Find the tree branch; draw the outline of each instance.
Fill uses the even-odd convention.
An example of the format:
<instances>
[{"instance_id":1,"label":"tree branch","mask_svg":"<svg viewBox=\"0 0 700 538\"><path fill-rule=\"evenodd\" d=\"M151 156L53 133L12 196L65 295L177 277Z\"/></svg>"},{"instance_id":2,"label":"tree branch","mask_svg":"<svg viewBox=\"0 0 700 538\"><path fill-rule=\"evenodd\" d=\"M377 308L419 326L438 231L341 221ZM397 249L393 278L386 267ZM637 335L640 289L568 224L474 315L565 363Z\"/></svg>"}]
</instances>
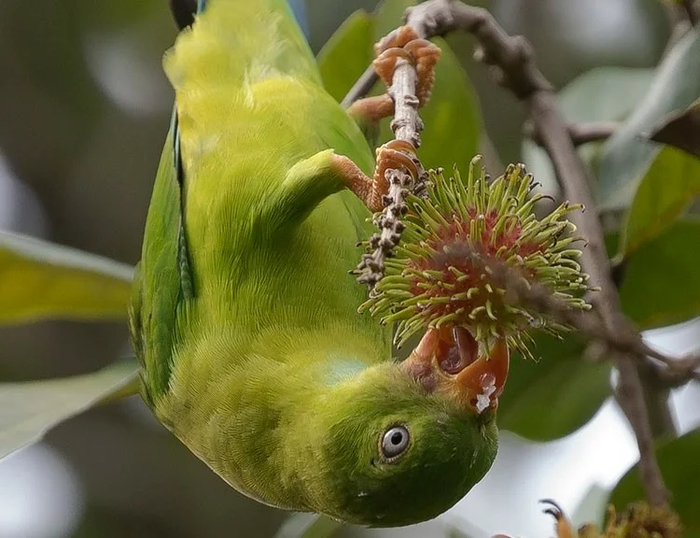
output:
<instances>
[{"instance_id":1,"label":"tree branch","mask_svg":"<svg viewBox=\"0 0 700 538\"><path fill-rule=\"evenodd\" d=\"M536 66L529 43L522 36L509 36L496 22L488 11L453 0L429 0L407 11L405 19L423 38L441 35L459 29L472 33L480 44L474 57L489 66L496 83L509 89L527 106L537 134L551 159L559 182L566 197L573 203L582 203L588 210L571 218L589 242L583 254L583 267L600 290L592 300L607 332L636 346L645 346L639 335L622 314L616 288L610 277L611 269L604 242L602 230L589 186L586 170L576 151L566 124L558 111L552 87ZM640 455L640 471L649 501L655 505L667 505L668 496L654 451L654 445L645 395L635 362L635 355L630 352L618 352L615 357L619 375L617 398L635 433ZM347 105L368 92L376 79L366 72L342 102Z\"/></svg>"},{"instance_id":2,"label":"tree branch","mask_svg":"<svg viewBox=\"0 0 700 538\"><path fill-rule=\"evenodd\" d=\"M599 121L599 122L576 123L568 124L567 127L572 143L577 146L592 142L601 141L605 140L612 136L619 126L618 122ZM537 145L542 145L542 141L532 122L527 122L524 129L525 135L532 139Z\"/></svg>"},{"instance_id":3,"label":"tree branch","mask_svg":"<svg viewBox=\"0 0 700 538\"><path fill-rule=\"evenodd\" d=\"M364 255L360 263L352 273L361 275L357 278L358 283L366 284L371 291L384 274L385 260L392 252L393 248L398 245L404 226L399 220L406 210L405 198L409 191L417 193L423 186L427 175L419 162L415 160L420 176L414 184L410 174L403 170L388 169L384 175L389 184L388 194L384 199L386 205L383 211L374 218L374 224L381 230L371 237L369 241L372 252ZM420 132L424 127L418 113L419 101L416 95L417 74L415 66L405 59L398 59L388 92L394 102L394 117L391 123L391 127L396 139L409 142L416 148L420 146Z\"/></svg>"},{"instance_id":4,"label":"tree branch","mask_svg":"<svg viewBox=\"0 0 700 538\"><path fill-rule=\"evenodd\" d=\"M417 75L416 68L411 63L404 59L399 59L395 69L391 87L388 91L394 102L394 117L391 124L392 130L396 139L410 142L416 148L420 146L420 132L423 128L422 122L418 114L419 103L416 94Z\"/></svg>"},{"instance_id":5,"label":"tree branch","mask_svg":"<svg viewBox=\"0 0 700 538\"><path fill-rule=\"evenodd\" d=\"M698 22L698 17L696 11L695 0L682 0L682 6L686 14L688 20L692 26L697 26Z\"/></svg>"}]
</instances>

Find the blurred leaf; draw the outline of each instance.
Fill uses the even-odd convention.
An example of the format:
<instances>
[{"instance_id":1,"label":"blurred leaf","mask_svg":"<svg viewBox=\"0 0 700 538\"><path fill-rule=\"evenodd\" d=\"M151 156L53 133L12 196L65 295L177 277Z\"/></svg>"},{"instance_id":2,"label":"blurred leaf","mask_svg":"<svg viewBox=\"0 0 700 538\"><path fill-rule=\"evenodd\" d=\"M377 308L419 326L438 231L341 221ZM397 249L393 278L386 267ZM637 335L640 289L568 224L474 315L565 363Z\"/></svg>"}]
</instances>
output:
<instances>
[{"instance_id":1,"label":"blurred leaf","mask_svg":"<svg viewBox=\"0 0 700 538\"><path fill-rule=\"evenodd\" d=\"M570 520L576 522L596 522L601 525L604 522L607 505L607 501L610 493L610 488L601 486L598 482L590 483L587 490L578 504L574 512L570 514Z\"/></svg>"},{"instance_id":2,"label":"blurred leaf","mask_svg":"<svg viewBox=\"0 0 700 538\"><path fill-rule=\"evenodd\" d=\"M80 8L74 10L84 27L92 29L99 29L121 27L134 24L140 20L157 15L167 9L164 2L145 2L141 0L120 0L120 2L80 2ZM173 30L175 26L173 21Z\"/></svg>"},{"instance_id":3,"label":"blurred leaf","mask_svg":"<svg viewBox=\"0 0 700 538\"><path fill-rule=\"evenodd\" d=\"M676 147L700 159L700 100L696 100L693 105L681 113L671 115L664 120L661 125L654 129L650 137L651 140Z\"/></svg>"},{"instance_id":4,"label":"blurred leaf","mask_svg":"<svg viewBox=\"0 0 700 538\"><path fill-rule=\"evenodd\" d=\"M360 9L346 19L324 46L318 54L317 60L326 90L339 102L340 102L360 76L370 64L374 58L372 47L374 42L374 23L372 17Z\"/></svg>"},{"instance_id":5,"label":"blurred leaf","mask_svg":"<svg viewBox=\"0 0 700 538\"><path fill-rule=\"evenodd\" d=\"M376 25L375 28L375 41L377 42L386 35L396 28L403 24L403 16L405 12L409 7L413 6L418 2L415 0L384 0L378 6L374 13Z\"/></svg>"},{"instance_id":6,"label":"blurred leaf","mask_svg":"<svg viewBox=\"0 0 700 538\"><path fill-rule=\"evenodd\" d=\"M635 108L645 95L653 79L654 71L650 69L636 69L617 67L597 67L577 77L558 92L558 101L561 111L568 122L608 121L622 120Z\"/></svg>"},{"instance_id":7,"label":"blurred leaf","mask_svg":"<svg viewBox=\"0 0 700 538\"><path fill-rule=\"evenodd\" d=\"M41 240L0 230L0 323L16 323L51 318L86 319L120 319L126 316L133 274L133 270L130 266L105 258Z\"/></svg>"},{"instance_id":8,"label":"blurred leaf","mask_svg":"<svg viewBox=\"0 0 700 538\"><path fill-rule=\"evenodd\" d=\"M650 69L636 69L617 67L598 67L578 76L557 93L558 106L567 122L618 121L623 120L639 103L647 91L653 78L654 71ZM545 192L559 192L553 167L547 153L527 137L523 142L522 155L528 169L542 186ZM587 164L591 164L602 142L592 144L587 144L579 148L579 153Z\"/></svg>"},{"instance_id":9,"label":"blurred leaf","mask_svg":"<svg viewBox=\"0 0 700 538\"><path fill-rule=\"evenodd\" d=\"M658 461L666 486L671 491L671 506L679 515L685 529L684 536L700 536L700 489L698 485L700 481L700 465L698 465L698 456L700 452L700 430L694 430L688 434L659 446L656 451ZM645 492L640 480L638 466L633 466L618 483L611 495L609 501L622 511L628 504L645 498Z\"/></svg>"},{"instance_id":10,"label":"blurred leaf","mask_svg":"<svg viewBox=\"0 0 700 538\"><path fill-rule=\"evenodd\" d=\"M632 198L638 184L651 161L661 148L641 138L644 134L648 135L652 128L671 112L686 108L700 96L700 30L694 28L678 42L658 67L652 84L642 103L607 143L600 168L598 198L602 209L618 209L626 207Z\"/></svg>"},{"instance_id":11,"label":"blurred leaf","mask_svg":"<svg viewBox=\"0 0 700 538\"><path fill-rule=\"evenodd\" d=\"M527 172L532 174L536 182L540 184L536 189L549 194L557 193L560 191L552 163L546 151L526 136L522 143L521 151L523 163L526 165Z\"/></svg>"},{"instance_id":12,"label":"blurred leaf","mask_svg":"<svg viewBox=\"0 0 700 538\"><path fill-rule=\"evenodd\" d=\"M537 335L533 354L541 359L536 363L515 355L511 360L511 368L505 390L499 401L498 416L499 427L535 441L548 441L568 435L588 422L611 393L610 382L611 365L607 363L592 364L581 358L586 345L573 334L569 334L561 341L546 335Z\"/></svg>"},{"instance_id":13,"label":"blurred leaf","mask_svg":"<svg viewBox=\"0 0 700 538\"><path fill-rule=\"evenodd\" d=\"M310 513L298 513L288 517L273 538L328 538L334 535L344 524L340 522L323 515Z\"/></svg>"},{"instance_id":14,"label":"blurred leaf","mask_svg":"<svg viewBox=\"0 0 700 538\"><path fill-rule=\"evenodd\" d=\"M611 258L618 252L621 238L620 233L616 232L605 232L604 235L604 240L607 254Z\"/></svg>"},{"instance_id":15,"label":"blurred leaf","mask_svg":"<svg viewBox=\"0 0 700 538\"><path fill-rule=\"evenodd\" d=\"M697 262L696 252L700 243L700 221L687 218L678 221L656 238L644 244L629 256L626 266L620 294L623 311L643 330L679 323L700 314L700 266Z\"/></svg>"},{"instance_id":16,"label":"blurred leaf","mask_svg":"<svg viewBox=\"0 0 700 538\"><path fill-rule=\"evenodd\" d=\"M672 147L666 147L656 157L641 182L632 202L624 231L623 254L627 255L643 244L653 239L670 226L687 207L691 200L700 193L700 160Z\"/></svg>"},{"instance_id":17,"label":"blurred leaf","mask_svg":"<svg viewBox=\"0 0 700 538\"><path fill-rule=\"evenodd\" d=\"M456 164L462 173L466 173L470 162L478 151L482 125L478 98L459 61L445 41L439 38L431 40L442 49L442 55L436 67L436 77L431 98L427 105L419 111L425 126L421 136L423 142L417 153L426 168L444 167L448 172ZM503 171L493 171L499 174Z\"/></svg>"},{"instance_id":18,"label":"blurred leaf","mask_svg":"<svg viewBox=\"0 0 700 538\"><path fill-rule=\"evenodd\" d=\"M94 373L66 378L17 383L0 383L0 459L27 445L38 441L49 430L58 424L106 400L117 393L123 394L124 388L134 383L137 375L138 365L134 359L118 362Z\"/></svg>"}]
</instances>

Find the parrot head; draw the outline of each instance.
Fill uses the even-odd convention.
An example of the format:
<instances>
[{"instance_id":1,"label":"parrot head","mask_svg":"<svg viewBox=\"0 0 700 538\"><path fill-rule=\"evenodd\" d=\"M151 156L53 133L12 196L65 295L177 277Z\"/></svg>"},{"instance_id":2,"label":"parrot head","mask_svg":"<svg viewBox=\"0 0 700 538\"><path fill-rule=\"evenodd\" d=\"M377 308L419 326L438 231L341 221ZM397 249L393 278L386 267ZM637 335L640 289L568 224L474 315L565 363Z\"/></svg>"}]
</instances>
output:
<instances>
[{"instance_id":1,"label":"parrot head","mask_svg":"<svg viewBox=\"0 0 700 538\"><path fill-rule=\"evenodd\" d=\"M404 526L434 518L453 506L484 476L491 466L497 451L496 406L508 373L509 355L505 340L498 340L487 350L481 349L467 329L429 329L410 356L401 363L386 363L367 369L350 381L341 384L331 396L334 405L322 407L314 419L323 422L325 437L322 441L323 482L328 485L323 502L324 512L341 520L376 527ZM344 409L341 418L335 415L333 409Z\"/></svg>"}]
</instances>

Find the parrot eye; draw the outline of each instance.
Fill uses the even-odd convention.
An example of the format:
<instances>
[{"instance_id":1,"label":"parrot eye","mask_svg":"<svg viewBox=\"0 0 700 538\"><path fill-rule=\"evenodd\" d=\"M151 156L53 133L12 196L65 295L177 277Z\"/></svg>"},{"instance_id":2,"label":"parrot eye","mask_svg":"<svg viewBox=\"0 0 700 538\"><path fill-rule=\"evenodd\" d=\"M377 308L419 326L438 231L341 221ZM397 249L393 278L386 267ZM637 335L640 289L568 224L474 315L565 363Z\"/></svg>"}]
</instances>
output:
<instances>
[{"instance_id":1,"label":"parrot eye","mask_svg":"<svg viewBox=\"0 0 700 538\"><path fill-rule=\"evenodd\" d=\"M383 456L389 460L395 459L396 458L405 452L409 445L410 437L408 429L405 426L400 425L396 426L393 426L384 433L381 442L381 448Z\"/></svg>"}]
</instances>

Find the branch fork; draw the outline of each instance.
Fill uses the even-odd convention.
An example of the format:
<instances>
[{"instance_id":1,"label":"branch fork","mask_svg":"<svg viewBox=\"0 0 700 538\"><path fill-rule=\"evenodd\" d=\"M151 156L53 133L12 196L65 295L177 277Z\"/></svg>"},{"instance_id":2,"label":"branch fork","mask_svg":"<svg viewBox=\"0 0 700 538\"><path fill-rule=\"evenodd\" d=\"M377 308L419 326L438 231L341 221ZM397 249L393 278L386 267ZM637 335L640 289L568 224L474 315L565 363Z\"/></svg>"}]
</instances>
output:
<instances>
[{"instance_id":1,"label":"branch fork","mask_svg":"<svg viewBox=\"0 0 700 538\"><path fill-rule=\"evenodd\" d=\"M576 133L564 120L557 108L553 87L536 66L531 46L522 36L509 36L497 23L488 11L453 0L429 0L406 11L405 22L422 38L444 35L456 29L472 33L479 43L475 58L488 65L496 83L510 90L528 108L532 121L534 138L548 153L565 196L573 203L581 204L587 208L587 212L576 214L572 219L579 230L589 241L582 259L583 268L590 276L590 284L600 288L594 299L595 316L578 314L577 325L586 326L592 336L605 342L613 353L620 376L617 391L617 398L634 431L640 453L640 470L649 501L653 505L662 506L668 504L668 494L656 459L647 403L639 371L651 357L661 360L662 356L649 348L622 313L617 289L611 278L611 270L595 203L590 190L587 171L576 150L572 135ZM392 93L396 106L395 135L412 142L420 129L413 97L415 90L415 71L408 65L397 67L392 85ZM368 93L378 78L370 67L356 83L344 99L343 104L347 106ZM381 224L391 223L401 213L392 205L402 203L407 182L392 177L395 187L389 196L390 201ZM381 269L384 257L392 255L383 230L371 261ZM547 299L542 306L558 311L558 306ZM596 138L601 134L599 129L594 136L587 132L584 138Z\"/></svg>"}]
</instances>

